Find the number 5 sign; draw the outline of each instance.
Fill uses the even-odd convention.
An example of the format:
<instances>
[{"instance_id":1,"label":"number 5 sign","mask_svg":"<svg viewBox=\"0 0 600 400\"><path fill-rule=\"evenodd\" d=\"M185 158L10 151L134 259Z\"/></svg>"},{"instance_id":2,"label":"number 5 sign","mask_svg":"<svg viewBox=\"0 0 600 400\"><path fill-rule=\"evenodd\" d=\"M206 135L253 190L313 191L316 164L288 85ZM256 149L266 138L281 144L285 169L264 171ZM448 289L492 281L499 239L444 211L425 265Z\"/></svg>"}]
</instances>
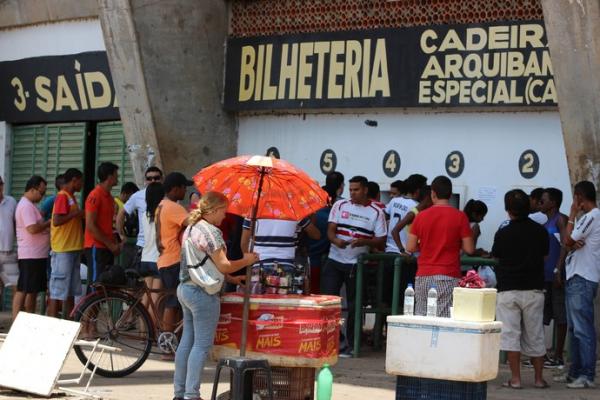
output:
<instances>
[{"instance_id":1,"label":"number 5 sign","mask_svg":"<svg viewBox=\"0 0 600 400\"><path fill-rule=\"evenodd\" d=\"M323 174L327 175L335 170L337 165L337 157L334 151L330 149L326 149L322 154L320 158L320 168Z\"/></svg>"}]
</instances>

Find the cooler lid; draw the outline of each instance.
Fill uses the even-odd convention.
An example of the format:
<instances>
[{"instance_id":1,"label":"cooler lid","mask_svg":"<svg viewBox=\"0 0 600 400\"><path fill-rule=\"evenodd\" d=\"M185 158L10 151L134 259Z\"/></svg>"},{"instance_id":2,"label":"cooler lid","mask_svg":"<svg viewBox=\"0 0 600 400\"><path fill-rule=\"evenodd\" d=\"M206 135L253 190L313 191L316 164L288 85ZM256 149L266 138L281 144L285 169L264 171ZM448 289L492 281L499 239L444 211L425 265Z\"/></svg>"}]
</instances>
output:
<instances>
[{"instance_id":1,"label":"cooler lid","mask_svg":"<svg viewBox=\"0 0 600 400\"><path fill-rule=\"evenodd\" d=\"M493 288L470 288L456 287L452 290L455 292L468 292L475 291L487 294L488 293L497 293L497 289Z\"/></svg>"},{"instance_id":2,"label":"cooler lid","mask_svg":"<svg viewBox=\"0 0 600 400\"><path fill-rule=\"evenodd\" d=\"M266 304L290 307L324 307L341 306L341 299L339 296L321 295L312 295L308 296L294 295L276 295L250 295L250 304ZM222 295L221 300L222 303L243 303L243 294L235 293L230 293Z\"/></svg>"},{"instance_id":3,"label":"cooler lid","mask_svg":"<svg viewBox=\"0 0 600 400\"><path fill-rule=\"evenodd\" d=\"M472 333L499 333L502 327L502 322L498 321L486 322L464 321L456 320L449 318L417 316L401 316L387 316L388 327L411 328L420 329L431 329L435 327L440 328L447 328L454 331L459 330L472 331Z\"/></svg>"}]
</instances>

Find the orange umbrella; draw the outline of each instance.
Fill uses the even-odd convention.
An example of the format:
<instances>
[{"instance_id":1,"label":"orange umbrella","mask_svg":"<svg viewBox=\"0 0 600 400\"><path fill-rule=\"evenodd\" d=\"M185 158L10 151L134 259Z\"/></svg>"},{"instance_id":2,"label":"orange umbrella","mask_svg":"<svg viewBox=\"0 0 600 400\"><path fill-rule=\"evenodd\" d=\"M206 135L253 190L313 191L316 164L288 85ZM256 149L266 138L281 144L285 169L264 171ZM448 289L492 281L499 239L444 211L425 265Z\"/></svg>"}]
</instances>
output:
<instances>
[{"instance_id":1,"label":"orange umbrella","mask_svg":"<svg viewBox=\"0 0 600 400\"><path fill-rule=\"evenodd\" d=\"M195 175L193 179L198 190L202 193L213 191L221 192L227 196L230 202L227 212L249 218L294 220L299 221L306 216L314 213L327 204L328 194L320 187L318 183L304 172L286 161L269 157L244 155L217 162L203 169ZM252 216L252 210L259 203L256 216Z\"/></svg>"},{"instance_id":2,"label":"orange umbrella","mask_svg":"<svg viewBox=\"0 0 600 400\"><path fill-rule=\"evenodd\" d=\"M228 212L251 219L251 245L253 248L256 219L277 219L299 221L305 217L316 212L327 204L328 194L311 178L305 173L286 161L264 156L244 155L221 161L204 168L194 176L195 185L201 193L216 191L225 194L229 200ZM242 336L240 346L240 355L245 356L246 350L249 309L250 285L245 284L242 329ZM251 266L246 266L246 283L250 282Z\"/></svg>"}]
</instances>

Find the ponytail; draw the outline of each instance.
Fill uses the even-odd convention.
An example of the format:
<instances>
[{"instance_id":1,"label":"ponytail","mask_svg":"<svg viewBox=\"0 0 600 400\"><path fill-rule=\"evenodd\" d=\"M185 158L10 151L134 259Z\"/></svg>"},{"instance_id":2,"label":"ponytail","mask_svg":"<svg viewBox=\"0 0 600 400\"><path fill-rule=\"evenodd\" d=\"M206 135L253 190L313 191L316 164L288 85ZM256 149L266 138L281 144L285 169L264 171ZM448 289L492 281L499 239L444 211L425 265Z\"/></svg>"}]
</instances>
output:
<instances>
[{"instance_id":1,"label":"ponytail","mask_svg":"<svg viewBox=\"0 0 600 400\"><path fill-rule=\"evenodd\" d=\"M218 209L228 204L228 200L226 196L222 193L213 191L205 193L200 199L197 204L197 208L191 212L189 219L190 225L194 225L199 221L206 215L213 212Z\"/></svg>"}]
</instances>

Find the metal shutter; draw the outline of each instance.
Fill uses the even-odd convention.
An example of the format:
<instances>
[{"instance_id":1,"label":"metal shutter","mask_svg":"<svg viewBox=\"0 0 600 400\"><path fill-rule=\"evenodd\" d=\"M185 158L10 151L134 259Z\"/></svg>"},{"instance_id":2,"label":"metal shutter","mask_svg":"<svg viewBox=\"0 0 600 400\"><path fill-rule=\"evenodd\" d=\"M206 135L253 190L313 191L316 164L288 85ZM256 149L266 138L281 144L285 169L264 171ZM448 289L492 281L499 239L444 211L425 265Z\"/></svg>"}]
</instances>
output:
<instances>
[{"instance_id":1,"label":"metal shutter","mask_svg":"<svg viewBox=\"0 0 600 400\"><path fill-rule=\"evenodd\" d=\"M48 181L47 193L53 195L56 191L54 185L55 178L59 173L63 173L69 168L77 168L84 172L85 147L86 143L86 123L70 123L68 124L31 125L13 126L10 184L11 195L18 199L22 196L27 180L33 175L40 175Z\"/></svg>"},{"instance_id":2,"label":"metal shutter","mask_svg":"<svg viewBox=\"0 0 600 400\"><path fill-rule=\"evenodd\" d=\"M105 122L97 124L96 147L96 172L99 164L103 162L112 162L119 166L119 184L113 188L112 193L115 197L119 194L122 184L129 181L135 182L130 159L127 148L127 144L124 136L123 127L121 122Z\"/></svg>"}]
</instances>

